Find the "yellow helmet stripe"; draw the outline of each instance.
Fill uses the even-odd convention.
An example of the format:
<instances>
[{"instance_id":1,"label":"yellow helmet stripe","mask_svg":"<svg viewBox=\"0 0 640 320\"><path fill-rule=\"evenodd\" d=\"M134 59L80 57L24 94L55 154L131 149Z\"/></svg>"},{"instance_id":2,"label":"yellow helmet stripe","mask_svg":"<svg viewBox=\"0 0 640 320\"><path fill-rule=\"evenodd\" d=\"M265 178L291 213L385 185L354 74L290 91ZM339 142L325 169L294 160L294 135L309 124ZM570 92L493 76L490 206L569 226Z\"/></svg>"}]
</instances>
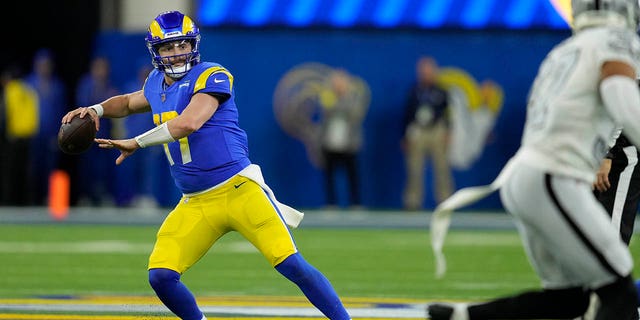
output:
<instances>
[{"instance_id":1,"label":"yellow helmet stripe","mask_svg":"<svg viewBox=\"0 0 640 320\"><path fill-rule=\"evenodd\" d=\"M158 22L154 20L155 21L152 21L149 27L149 30L152 36L152 37L156 37L156 36L163 40L164 36L164 35L160 26Z\"/></svg>"},{"instance_id":2,"label":"yellow helmet stripe","mask_svg":"<svg viewBox=\"0 0 640 320\"><path fill-rule=\"evenodd\" d=\"M189 17L185 15L183 21L182 30L182 34L185 35L190 31L193 31L194 27L194 23L193 22Z\"/></svg>"}]
</instances>

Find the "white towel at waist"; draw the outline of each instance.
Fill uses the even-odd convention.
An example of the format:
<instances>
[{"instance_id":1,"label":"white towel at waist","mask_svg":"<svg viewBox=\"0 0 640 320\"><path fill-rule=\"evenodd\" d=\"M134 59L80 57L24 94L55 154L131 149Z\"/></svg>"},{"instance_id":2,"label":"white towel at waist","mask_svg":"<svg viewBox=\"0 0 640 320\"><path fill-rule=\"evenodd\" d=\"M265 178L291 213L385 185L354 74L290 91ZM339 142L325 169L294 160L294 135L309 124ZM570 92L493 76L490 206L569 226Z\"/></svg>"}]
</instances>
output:
<instances>
[{"instance_id":1,"label":"white towel at waist","mask_svg":"<svg viewBox=\"0 0 640 320\"><path fill-rule=\"evenodd\" d=\"M260 167L255 164L251 164L239 172L238 175L246 177L257 183L261 188L265 190L272 201L273 201L280 212L287 225L293 228L296 228L304 217L304 213L301 212L289 206L279 202L276 198L273 192L265 182Z\"/></svg>"},{"instance_id":2,"label":"white towel at waist","mask_svg":"<svg viewBox=\"0 0 640 320\"><path fill-rule=\"evenodd\" d=\"M450 224L453 211L476 202L486 197L500 188L506 179L510 176L517 158L517 156L509 160L498 176L491 184L487 185L468 187L460 189L436 207L432 215L430 228L431 230L431 242L436 264L436 278L441 278L445 275L447 267L445 257L443 253L443 246Z\"/></svg>"}]
</instances>

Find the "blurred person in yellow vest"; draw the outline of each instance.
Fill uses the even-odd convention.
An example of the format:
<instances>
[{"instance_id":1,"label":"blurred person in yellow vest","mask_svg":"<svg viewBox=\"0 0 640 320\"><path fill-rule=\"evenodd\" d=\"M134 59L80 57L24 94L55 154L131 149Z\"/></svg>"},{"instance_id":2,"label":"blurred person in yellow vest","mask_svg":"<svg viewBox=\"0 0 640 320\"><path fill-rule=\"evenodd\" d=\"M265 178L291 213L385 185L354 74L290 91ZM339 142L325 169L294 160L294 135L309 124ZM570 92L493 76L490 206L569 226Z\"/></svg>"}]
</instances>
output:
<instances>
[{"instance_id":1,"label":"blurred person in yellow vest","mask_svg":"<svg viewBox=\"0 0 640 320\"><path fill-rule=\"evenodd\" d=\"M33 198L31 194L32 187L31 182L32 174L29 165L29 154L31 140L37 134L39 121L38 98L36 92L25 82L20 77L20 68L12 65L5 69L0 77L0 81L2 85L4 110L6 149L4 160L2 179L3 202L10 205L24 206L32 204Z\"/></svg>"}]
</instances>

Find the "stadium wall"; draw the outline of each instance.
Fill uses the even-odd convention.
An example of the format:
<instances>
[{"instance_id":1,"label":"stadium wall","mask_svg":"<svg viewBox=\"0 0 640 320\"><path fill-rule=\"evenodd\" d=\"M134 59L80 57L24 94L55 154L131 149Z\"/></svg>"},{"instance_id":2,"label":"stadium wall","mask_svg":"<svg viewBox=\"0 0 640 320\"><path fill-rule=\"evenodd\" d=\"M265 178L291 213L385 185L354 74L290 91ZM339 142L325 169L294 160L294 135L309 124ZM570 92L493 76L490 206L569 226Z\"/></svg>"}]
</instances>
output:
<instances>
[{"instance_id":1,"label":"stadium wall","mask_svg":"<svg viewBox=\"0 0 640 320\"><path fill-rule=\"evenodd\" d=\"M416 30L236 29L202 29L202 59L221 63L235 75L236 100L240 111L240 122L249 135L251 159L262 167L266 181L275 191L280 201L302 208L323 207L325 198L322 172L311 164L303 144L285 133L279 126L274 115L272 101L273 93L280 78L293 67L306 62L317 62L336 67L343 67L366 80L370 87L372 96L370 108L364 123L365 139L360 165L363 204L368 208L392 209L401 207L401 193L405 178L405 168L399 143L402 133L402 121L405 96L414 79L415 61L421 55L430 55L436 58L442 66L462 69L478 81L490 79L498 83L504 91L504 102L492 132L479 159L470 168L454 170L456 188L490 183L507 160L518 148L524 120L526 96L539 64L549 49L569 35L567 31L479 31L443 30L434 31ZM134 76L134 71L141 60L150 61L141 33L104 32L97 37L94 54L102 54L113 60L112 75L115 83L122 84ZM502 208L496 194L468 208L478 210L493 210ZM346 180L343 176L340 180L341 202L346 203ZM429 191L424 208L433 208L435 203ZM431 188L431 174L428 168L426 176L427 191Z\"/></svg>"}]
</instances>

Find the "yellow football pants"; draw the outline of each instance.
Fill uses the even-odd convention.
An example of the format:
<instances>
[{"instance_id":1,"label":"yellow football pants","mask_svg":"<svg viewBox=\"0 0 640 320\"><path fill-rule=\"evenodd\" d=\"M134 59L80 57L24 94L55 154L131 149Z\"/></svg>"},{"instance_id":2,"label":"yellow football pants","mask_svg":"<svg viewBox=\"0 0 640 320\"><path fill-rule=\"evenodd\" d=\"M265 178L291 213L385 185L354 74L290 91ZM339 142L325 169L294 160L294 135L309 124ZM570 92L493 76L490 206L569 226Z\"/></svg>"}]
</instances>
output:
<instances>
[{"instance_id":1,"label":"yellow football pants","mask_svg":"<svg viewBox=\"0 0 640 320\"><path fill-rule=\"evenodd\" d=\"M274 267L292 254L298 251L287 226L274 205L258 184L245 177L237 175L224 184L204 193L193 196L183 196L179 203L166 218L158 231L155 245L149 259L148 269L167 268L182 274L202 257L220 237L231 231L238 231L259 250Z\"/></svg>"}]
</instances>

